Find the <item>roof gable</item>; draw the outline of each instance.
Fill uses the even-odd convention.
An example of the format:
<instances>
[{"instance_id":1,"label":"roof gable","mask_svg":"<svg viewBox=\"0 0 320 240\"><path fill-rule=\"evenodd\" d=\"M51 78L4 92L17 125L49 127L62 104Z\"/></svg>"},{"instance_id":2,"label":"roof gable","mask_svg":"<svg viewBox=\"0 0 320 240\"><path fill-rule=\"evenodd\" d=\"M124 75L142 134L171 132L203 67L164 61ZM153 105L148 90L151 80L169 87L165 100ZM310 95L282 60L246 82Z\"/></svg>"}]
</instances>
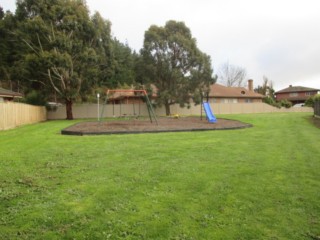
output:
<instances>
[{"instance_id":1,"label":"roof gable","mask_svg":"<svg viewBox=\"0 0 320 240\"><path fill-rule=\"evenodd\" d=\"M290 86L287 88L283 89L276 92L275 91L276 95L278 93L284 93L299 92L309 92L320 91L319 89L310 88L301 86Z\"/></svg>"},{"instance_id":2,"label":"roof gable","mask_svg":"<svg viewBox=\"0 0 320 240\"><path fill-rule=\"evenodd\" d=\"M13 97L21 98L23 95L22 94L17 92L13 92L13 91L2 88L0 88L0 97L8 97L15 98Z\"/></svg>"},{"instance_id":3,"label":"roof gable","mask_svg":"<svg viewBox=\"0 0 320 240\"><path fill-rule=\"evenodd\" d=\"M228 87L218 84L213 84L212 86L211 84L209 96L211 97L215 97L240 98L264 98L264 96L253 91L249 91L249 90L243 87Z\"/></svg>"}]
</instances>

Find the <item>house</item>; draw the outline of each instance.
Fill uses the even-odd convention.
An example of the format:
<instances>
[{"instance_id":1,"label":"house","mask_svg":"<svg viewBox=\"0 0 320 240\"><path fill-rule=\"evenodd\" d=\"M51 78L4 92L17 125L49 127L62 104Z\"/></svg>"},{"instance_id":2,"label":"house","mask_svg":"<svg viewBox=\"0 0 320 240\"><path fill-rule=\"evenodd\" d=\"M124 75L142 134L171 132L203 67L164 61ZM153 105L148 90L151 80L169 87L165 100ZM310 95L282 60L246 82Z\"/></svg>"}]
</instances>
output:
<instances>
[{"instance_id":1,"label":"house","mask_svg":"<svg viewBox=\"0 0 320 240\"><path fill-rule=\"evenodd\" d=\"M280 101L283 100L287 100L291 102L294 104L304 103L309 97L317 94L320 90L318 89L311 88L299 86L294 86L290 85L289 87L276 92L275 93L276 100Z\"/></svg>"},{"instance_id":2,"label":"house","mask_svg":"<svg viewBox=\"0 0 320 240\"><path fill-rule=\"evenodd\" d=\"M13 101L13 99L17 98L21 98L24 96L20 93L14 92L13 91L2 88L0 88L0 102L9 101Z\"/></svg>"},{"instance_id":3,"label":"house","mask_svg":"<svg viewBox=\"0 0 320 240\"><path fill-rule=\"evenodd\" d=\"M213 103L251 103L262 102L262 100L265 96L254 92L253 87L253 80L248 80L248 88L240 87L228 87L218 84L211 84L210 89L208 96L208 102ZM108 102L116 104L131 104L142 103L143 101L140 95L138 95L132 91L133 92L127 91L122 92L116 92L109 96L108 97ZM155 99L157 96L156 92L157 90L155 86L151 85L153 92L151 99Z\"/></svg>"},{"instance_id":4,"label":"house","mask_svg":"<svg viewBox=\"0 0 320 240\"><path fill-rule=\"evenodd\" d=\"M248 88L240 87L227 87L219 84L215 84L211 85L210 90L208 97L208 101L211 103L253 103L262 102L262 100L265 96L262 95L255 92L254 93L253 86L253 80L249 79L251 80L248 80Z\"/></svg>"}]
</instances>

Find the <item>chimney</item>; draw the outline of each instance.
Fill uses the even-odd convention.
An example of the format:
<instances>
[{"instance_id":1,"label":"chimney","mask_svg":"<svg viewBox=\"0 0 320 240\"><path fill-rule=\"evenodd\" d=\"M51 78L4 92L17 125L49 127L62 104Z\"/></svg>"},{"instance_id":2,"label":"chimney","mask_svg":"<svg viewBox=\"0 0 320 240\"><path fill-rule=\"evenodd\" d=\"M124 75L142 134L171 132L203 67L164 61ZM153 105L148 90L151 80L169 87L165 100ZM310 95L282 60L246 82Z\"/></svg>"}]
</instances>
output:
<instances>
[{"instance_id":1,"label":"chimney","mask_svg":"<svg viewBox=\"0 0 320 240\"><path fill-rule=\"evenodd\" d=\"M250 79L248 81L248 90L252 92L253 92L253 81L254 80Z\"/></svg>"}]
</instances>

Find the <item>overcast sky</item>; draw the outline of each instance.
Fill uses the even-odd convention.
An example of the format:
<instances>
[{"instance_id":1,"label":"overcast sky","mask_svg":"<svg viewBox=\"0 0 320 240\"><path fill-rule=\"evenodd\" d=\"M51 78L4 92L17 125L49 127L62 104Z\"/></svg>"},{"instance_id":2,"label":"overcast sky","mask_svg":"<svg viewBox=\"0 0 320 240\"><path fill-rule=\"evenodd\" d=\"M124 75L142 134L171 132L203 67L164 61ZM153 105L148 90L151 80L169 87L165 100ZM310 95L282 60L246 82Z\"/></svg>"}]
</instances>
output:
<instances>
[{"instance_id":1,"label":"overcast sky","mask_svg":"<svg viewBox=\"0 0 320 240\"><path fill-rule=\"evenodd\" d=\"M247 78L253 78L255 87L262 82L263 74L273 81L275 90L286 88L290 85L311 87L320 89L320 0L203 0L90 0L86 0L92 14L97 10L106 19L110 20L112 24L112 35L123 42L127 42L131 48L139 51L143 44L144 32L152 25L164 26L167 20L183 21L190 29L198 44L199 49L211 56L214 72L217 73L221 65L227 61L231 64L243 67L247 70ZM0 0L0 4L5 9L15 10L14 0Z\"/></svg>"}]
</instances>

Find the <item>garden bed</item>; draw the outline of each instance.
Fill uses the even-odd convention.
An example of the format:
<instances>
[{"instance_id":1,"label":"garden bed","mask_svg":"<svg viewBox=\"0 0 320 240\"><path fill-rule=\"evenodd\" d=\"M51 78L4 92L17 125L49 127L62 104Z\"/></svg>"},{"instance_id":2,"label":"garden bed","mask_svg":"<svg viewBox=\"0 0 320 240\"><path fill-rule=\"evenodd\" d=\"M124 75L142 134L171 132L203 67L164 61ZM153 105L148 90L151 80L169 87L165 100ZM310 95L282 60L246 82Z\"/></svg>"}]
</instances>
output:
<instances>
[{"instance_id":1,"label":"garden bed","mask_svg":"<svg viewBox=\"0 0 320 240\"><path fill-rule=\"evenodd\" d=\"M65 129L61 131L62 134L71 135L87 135L110 134L118 134L141 133L170 132L193 131L223 130L247 128L253 125L245 123L239 121L226 119L218 119L216 123L210 123L205 119L200 120L200 117L184 117L176 118L166 117L162 117L157 119L157 123L153 121L152 124L149 119L127 119L116 120L97 122L86 122L78 123Z\"/></svg>"}]
</instances>

